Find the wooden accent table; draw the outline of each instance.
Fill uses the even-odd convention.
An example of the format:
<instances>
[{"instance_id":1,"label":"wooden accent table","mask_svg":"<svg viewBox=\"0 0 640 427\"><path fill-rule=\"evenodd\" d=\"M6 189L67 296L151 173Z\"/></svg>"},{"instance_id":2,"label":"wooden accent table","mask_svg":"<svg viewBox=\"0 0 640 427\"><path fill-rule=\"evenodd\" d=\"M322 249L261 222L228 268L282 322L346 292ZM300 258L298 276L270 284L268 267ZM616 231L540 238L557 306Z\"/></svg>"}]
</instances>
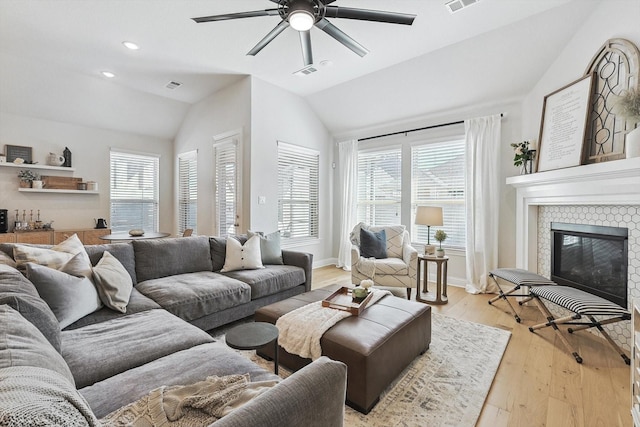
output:
<instances>
[{"instance_id":1,"label":"wooden accent table","mask_svg":"<svg viewBox=\"0 0 640 427\"><path fill-rule=\"evenodd\" d=\"M417 288L416 301L422 302L434 305L442 305L448 303L447 290L447 263L449 258L446 256L442 257L438 257L431 255L427 255L419 254L417 258ZM436 293L427 292L428 274L428 262L434 262L437 264L436 283ZM424 267L423 279L424 283L422 291L427 293L423 299L421 296L420 282L421 276L421 269L423 263Z\"/></svg>"}]
</instances>

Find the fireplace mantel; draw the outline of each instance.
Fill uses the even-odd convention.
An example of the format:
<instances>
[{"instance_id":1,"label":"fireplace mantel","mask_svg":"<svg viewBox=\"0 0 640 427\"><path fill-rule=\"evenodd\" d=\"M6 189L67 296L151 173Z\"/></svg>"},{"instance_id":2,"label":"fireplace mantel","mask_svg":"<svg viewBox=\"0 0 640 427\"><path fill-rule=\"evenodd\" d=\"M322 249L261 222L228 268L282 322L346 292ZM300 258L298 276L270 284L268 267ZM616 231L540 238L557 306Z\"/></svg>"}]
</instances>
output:
<instances>
[{"instance_id":1,"label":"fireplace mantel","mask_svg":"<svg viewBox=\"0 0 640 427\"><path fill-rule=\"evenodd\" d=\"M640 205L640 157L581 166L507 178L506 183L516 189L516 266L531 271L537 271L537 206L542 205Z\"/></svg>"}]
</instances>

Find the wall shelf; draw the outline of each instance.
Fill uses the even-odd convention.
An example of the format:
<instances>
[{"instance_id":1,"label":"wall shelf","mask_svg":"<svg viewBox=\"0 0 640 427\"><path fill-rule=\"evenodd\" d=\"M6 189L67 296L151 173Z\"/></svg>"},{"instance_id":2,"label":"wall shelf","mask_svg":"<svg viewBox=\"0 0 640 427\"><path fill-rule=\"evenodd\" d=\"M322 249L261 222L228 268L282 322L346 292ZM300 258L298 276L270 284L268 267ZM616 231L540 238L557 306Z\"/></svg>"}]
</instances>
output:
<instances>
[{"instance_id":1,"label":"wall shelf","mask_svg":"<svg viewBox=\"0 0 640 427\"><path fill-rule=\"evenodd\" d=\"M55 166L36 164L18 164L10 163L4 162L6 163L0 163L0 167L5 167L25 169L31 169L50 170L57 171L74 172L75 168L71 167Z\"/></svg>"},{"instance_id":2,"label":"wall shelf","mask_svg":"<svg viewBox=\"0 0 640 427\"><path fill-rule=\"evenodd\" d=\"M91 194L95 195L99 194L99 191L85 190L58 189L50 189L42 188L44 189L24 188L19 188L18 190L19 192L42 193L57 193L80 194Z\"/></svg>"}]
</instances>

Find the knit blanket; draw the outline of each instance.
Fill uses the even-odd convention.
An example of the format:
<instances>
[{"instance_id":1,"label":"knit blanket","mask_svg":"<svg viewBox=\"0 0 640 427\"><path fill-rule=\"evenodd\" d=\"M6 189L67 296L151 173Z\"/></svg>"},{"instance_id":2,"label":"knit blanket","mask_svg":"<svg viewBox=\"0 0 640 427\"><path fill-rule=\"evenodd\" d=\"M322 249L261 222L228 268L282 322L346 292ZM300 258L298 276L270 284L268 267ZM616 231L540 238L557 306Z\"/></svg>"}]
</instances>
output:
<instances>
[{"instance_id":1,"label":"knit blanket","mask_svg":"<svg viewBox=\"0 0 640 427\"><path fill-rule=\"evenodd\" d=\"M351 316L350 312L322 306L322 302L318 301L306 305L287 313L279 318L276 323L279 333L278 344L288 352L304 358L318 359L322 354L320 340L325 332L339 321ZM385 290L371 289L372 298L367 305L373 305L383 297L392 293Z\"/></svg>"},{"instance_id":2,"label":"knit blanket","mask_svg":"<svg viewBox=\"0 0 640 427\"><path fill-rule=\"evenodd\" d=\"M86 401L77 391L67 378L55 371L38 367L17 366L0 369L0 427L13 427L36 426L43 427L54 426L77 427L83 426L99 427L99 423Z\"/></svg>"},{"instance_id":3,"label":"knit blanket","mask_svg":"<svg viewBox=\"0 0 640 427\"><path fill-rule=\"evenodd\" d=\"M218 377L212 376L203 381L188 385L170 386L163 386L152 391L142 398L113 412L100 420L105 427L206 427L275 385L278 381L249 382L249 374Z\"/></svg>"}]
</instances>

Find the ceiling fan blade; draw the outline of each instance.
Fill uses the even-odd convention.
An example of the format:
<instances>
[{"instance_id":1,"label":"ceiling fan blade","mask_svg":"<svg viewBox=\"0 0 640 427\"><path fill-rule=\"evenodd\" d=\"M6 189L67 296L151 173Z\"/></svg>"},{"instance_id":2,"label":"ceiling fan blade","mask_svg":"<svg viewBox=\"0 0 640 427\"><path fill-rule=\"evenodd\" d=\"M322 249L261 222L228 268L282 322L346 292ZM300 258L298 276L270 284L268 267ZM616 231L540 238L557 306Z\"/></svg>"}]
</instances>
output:
<instances>
[{"instance_id":1,"label":"ceiling fan blade","mask_svg":"<svg viewBox=\"0 0 640 427\"><path fill-rule=\"evenodd\" d=\"M326 7L325 17L334 18L341 18L362 20L398 24L411 25L416 17L416 15L412 14L372 10L345 7L331 6Z\"/></svg>"},{"instance_id":2,"label":"ceiling fan blade","mask_svg":"<svg viewBox=\"0 0 640 427\"><path fill-rule=\"evenodd\" d=\"M265 10L251 11L219 15L207 16L203 17L191 18L193 20L197 23L201 23L217 21L222 21L234 19L265 16L279 15L278 9L267 9Z\"/></svg>"},{"instance_id":3,"label":"ceiling fan blade","mask_svg":"<svg viewBox=\"0 0 640 427\"><path fill-rule=\"evenodd\" d=\"M301 44L304 63L305 66L312 65L313 62L310 31L299 31Z\"/></svg>"},{"instance_id":4,"label":"ceiling fan blade","mask_svg":"<svg viewBox=\"0 0 640 427\"><path fill-rule=\"evenodd\" d=\"M362 57L366 55L369 51L364 47L350 37L328 21L326 18L323 18L315 24L317 27L357 54Z\"/></svg>"},{"instance_id":5,"label":"ceiling fan blade","mask_svg":"<svg viewBox=\"0 0 640 427\"><path fill-rule=\"evenodd\" d=\"M246 54L249 55L254 56L258 53L268 44L274 39L283 31L289 26L288 21L283 20L273 29L255 46Z\"/></svg>"},{"instance_id":6,"label":"ceiling fan blade","mask_svg":"<svg viewBox=\"0 0 640 427\"><path fill-rule=\"evenodd\" d=\"M337 0L319 0L325 5L327 5L336 1Z\"/></svg>"}]
</instances>

